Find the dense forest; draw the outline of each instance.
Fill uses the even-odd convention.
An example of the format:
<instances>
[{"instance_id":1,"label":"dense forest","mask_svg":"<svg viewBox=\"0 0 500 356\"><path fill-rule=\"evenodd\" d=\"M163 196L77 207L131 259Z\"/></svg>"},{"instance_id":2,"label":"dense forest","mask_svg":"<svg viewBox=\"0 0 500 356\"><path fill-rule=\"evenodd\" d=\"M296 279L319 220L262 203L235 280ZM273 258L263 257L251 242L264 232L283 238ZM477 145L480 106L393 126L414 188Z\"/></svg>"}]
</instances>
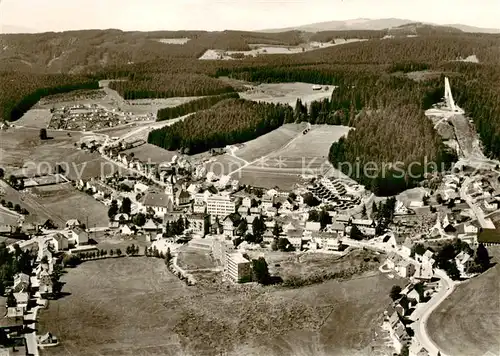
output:
<instances>
[{"instance_id":1,"label":"dense forest","mask_svg":"<svg viewBox=\"0 0 500 356\"><path fill-rule=\"evenodd\" d=\"M224 94L205 97L199 98L183 104L173 107L166 108L158 110L157 117L157 121L169 120L175 118L183 116L188 114L194 112L207 109L213 106L219 102L227 99L232 98L236 99L240 97L238 93L227 93L229 94Z\"/></svg>"},{"instance_id":2,"label":"dense forest","mask_svg":"<svg viewBox=\"0 0 500 356\"><path fill-rule=\"evenodd\" d=\"M128 100L148 98L160 98L213 95L234 92L233 87L215 78L199 74L174 74L156 73L154 74L141 75L126 81L114 81L110 83L109 87L117 91L123 97Z\"/></svg>"},{"instance_id":3,"label":"dense forest","mask_svg":"<svg viewBox=\"0 0 500 356\"><path fill-rule=\"evenodd\" d=\"M0 116L3 120L10 121L14 121L18 119L36 103L43 97L50 95L68 92L81 89L95 89L99 88L98 81L91 78L82 76L60 75L40 75L24 73L14 73L0 72Z\"/></svg>"},{"instance_id":4,"label":"dense forest","mask_svg":"<svg viewBox=\"0 0 500 356\"><path fill-rule=\"evenodd\" d=\"M226 99L207 110L198 112L187 118L172 125L150 132L148 142L169 150L181 149L184 153L193 154L205 151L211 148L223 147L227 145L248 141L280 127L283 123L293 121L293 110L290 106L253 102L240 99Z\"/></svg>"}]
</instances>

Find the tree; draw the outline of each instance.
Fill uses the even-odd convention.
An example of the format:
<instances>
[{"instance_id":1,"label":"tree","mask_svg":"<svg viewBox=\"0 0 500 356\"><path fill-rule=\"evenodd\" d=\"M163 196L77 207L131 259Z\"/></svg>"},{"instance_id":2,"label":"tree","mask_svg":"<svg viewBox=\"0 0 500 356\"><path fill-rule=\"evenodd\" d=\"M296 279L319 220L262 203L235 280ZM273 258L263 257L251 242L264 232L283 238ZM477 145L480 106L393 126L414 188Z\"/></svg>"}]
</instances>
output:
<instances>
[{"instance_id":1,"label":"tree","mask_svg":"<svg viewBox=\"0 0 500 356\"><path fill-rule=\"evenodd\" d=\"M390 292L390 296L393 301L397 300L400 296L402 289L399 285L395 285L391 288Z\"/></svg>"},{"instance_id":2,"label":"tree","mask_svg":"<svg viewBox=\"0 0 500 356\"><path fill-rule=\"evenodd\" d=\"M43 129L40 129L39 136L41 140L46 140L47 138L47 130L45 128L41 128Z\"/></svg>"},{"instance_id":3,"label":"tree","mask_svg":"<svg viewBox=\"0 0 500 356\"><path fill-rule=\"evenodd\" d=\"M325 229L327 225L331 223L332 222L332 218L331 217L325 209L322 209L319 214L319 220L321 228L321 229Z\"/></svg>"},{"instance_id":4,"label":"tree","mask_svg":"<svg viewBox=\"0 0 500 356\"><path fill-rule=\"evenodd\" d=\"M140 227L144 226L146 222L146 217L143 213L139 213L135 215L132 220L134 224Z\"/></svg>"},{"instance_id":5,"label":"tree","mask_svg":"<svg viewBox=\"0 0 500 356\"><path fill-rule=\"evenodd\" d=\"M265 285L269 284L270 280L270 276L267 263L264 257L260 257L260 258L252 260L253 270L253 274L254 280L261 284Z\"/></svg>"},{"instance_id":6,"label":"tree","mask_svg":"<svg viewBox=\"0 0 500 356\"><path fill-rule=\"evenodd\" d=\"M303 197L304 199L304 203L311 207L319 206L320 202L319 200L315 198L313 194L309 192L310 193L306 193Z\"/></svg>"},{"instance_id":7,"label":"tree","mask_svg":"<svg viewBox=\"0 0 500 356\"><path fill-rule=\"evenodd\" d=\"M171 260L172 260L172 255L169 247L168 247L166 252L165 255L165 264L168 265L169 265Z\"/></svg>"},{"instance_id":8,"label":"tree","mask_svg":"<svg viewBox=\"0 0 500 356\"><path fill-rule=\"evenodd\" d=\"M353 225L350 232L350 238L354 240L363 240L365 237L363 233L361 232L357 226Z\"/></svg>"},{"instance_id":9,"label":"tree","mask_svg":"<svg viewBox=\"0 0 500 356\"><path fill-rule=\"evenodd\" d=\"M400 356L409 356L409 348L406 344L404 345L403 345L401 349Z\"/></svg>"},{"instance_id":10,"label":"tree","mask_svg":"<svg viewBox=\"0 0 500 356\"><path fill-rule=\"evenodd\" d=\"M5 172L3 168L1 166L0 169L0 179L3 179L5 174Z\"/></svg>"},{"instance_id":11,"label":"tree","mask_svg":"<svg viewBox=\"0 0 500 356\"><path fill-rule=\"evenodd\" d=\"M456 280L460 279L460 272L457 267L456 263L454 259L453 259L449 261L448 262L446 269L445 269L447 274L451 279Z\"/></svg>"},{"instance_id":12,"label":"tree","mask_svg":"<svg viewBox=\"0 0 500 356\"><path fill-rule=\"evenodd\" d=\"M7 201L7 206L10 210L11 209L13 208L13 203L10 201L8 203Z\"/></svg>"},{"instance_id":13,"label":"tree","mask_svg":"<svg viewBox=\"0 0 500 356\"><path fill-rule=\"evenodd\" d=\"M121 249L117 248L119 249L116 249L116 255L120 257L122 254L122 253Z\"/></svg>"},{"instance_id":14,"label":"tree","mask_svg":"<svg viewBox=\"0 0 500 356\"><path fill-rule=\"evenodd\" d=\"M257 216L259 217L255 217L252 223L252 228L253 234L256 238L256 239L257 244L258 242L262 241L262 236L265 232L266 228L264 220L262 216Z\"/></svg>"},{"instance_id":15,"label":"tree","mask_svg":"<svg viewBox=\"0 0 500 356\"><path fill-rule=\"evenodd\" d=\"M6 303L7 307L15 307L17 306L17 302L14 296L13 292L10 292L7 297Z\"/></svg>"},{"instance_id":16,"label":"tree","mask_svg":"<svg viewBox=\"0 0 500 356\"><path fill-rule=\"evenodd\" d=\"M436 202L440 205L444 203L444 201L441 194L438 193L436 196Z\"/></svg>"},{"instance_id":17,"label":"tree","mask_svg":"<svg viewBox=\"0 0 500 356\"><path fill-rule=\"evenodd\" d=\"M16 212L20 212L21 210L21 206L19 204L15 204L14 209Z\"/></svg>"},{"instance_id":18,"label":"tree","mask_svg":"<svg viewBox=\"0 0 500 356\"><path fill-rule=\"evenodd\" d=\"M112 201L108 210L108 217L109 217L111 221L118 212L118 205L116 200L112 200Z\"/></svg>"},{"instance_id":19,"label":"tree","mask_svg":"<svg viewBox=\"0 0 500 356\"><path fill-rule=\"evenodd\" d=\"M277 221L276 220L273 228L273 235L277 238L279 237L282 231L283 231L281 226L277 223Z\"/></svg>"},{"instance_id":20,"label":"tree","mask_svg":"<svg viewBox=\"0 0 500 356\"><path fill-rule=\"evenodd\" d=\"M112 248L109 253L112 258L114 254L114 250Z\"/></svg>"},{"instance_id":21,"label":"tree","mask_svg":"<svg viewBox=\"0 0 500 356\"><path fill-rule=\"evenodd\" d=\"M131 210L131 202L130 198L126 197L124 199L123 197L121 208L120 206L120 211L121 213L130 214Z\"/></svg>"},{"instance_id":22,"label":"tree","mask_svg":"<svg viewBox=\"0 0 500 356\"><path fill-rule=\"evenodd\" d=\"M488 251L484 245L484 244L480 243L477 248L475 256L475 263L481 266L482 271L486 271L489 268L490 264L490 259Z\"/></svg>"},{"instance_id":23,"label":"tree","mask_svg":"<svg viewBox=\"0 0 500 356\"><path fill-rule=\"evenodd\" d=\"M430 198L427 194L423 196L422 201L425 206L429 205L429 200Z\"/></svg>"},{"instance_id":24,"label":"tree","mask_svg":"<svg viewBox=\"0 0 500 356\"><path fill-rule=\"evenodd\" d=\"M248 224L246 219L242 219L237 228L237 235L242 236L244 236L248 229Z\"/></svg>"},{"instance_id":25,"label":"tree","mask_svg":"<svg viewBox=\"0 0 500 356\"><path fill-rule=\"evenodd\" d=\"M367 212L366 205L363 205L361 213L363 217L367 217Z\"/></svg>"}]
</instances>

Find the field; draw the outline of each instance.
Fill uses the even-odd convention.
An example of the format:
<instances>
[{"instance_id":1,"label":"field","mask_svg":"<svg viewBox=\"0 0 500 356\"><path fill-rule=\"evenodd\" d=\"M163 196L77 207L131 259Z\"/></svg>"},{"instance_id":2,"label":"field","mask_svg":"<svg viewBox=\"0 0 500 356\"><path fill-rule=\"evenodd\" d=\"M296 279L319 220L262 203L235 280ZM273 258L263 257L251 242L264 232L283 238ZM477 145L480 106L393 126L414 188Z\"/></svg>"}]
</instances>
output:
<instances>
[{"instance_id":1,"label":"field","mask_svg":"<svg viewBox=\"0 0 500 356\"><path fill-rule=\"evenodd\" d=\"M70 219L77 219L83 223L88 223L89 227L98 226L107 226L109 221L107 214L108 208L94 199L93 197L77 190L70 184L61 184L52 186L40 187L35 188L42 194L39 196L35 196L34 200L43 207L43 209L51 217L54 222L60 226Z\"/></svg>"},{"instance_id":2,"label":"field","mask_svg":"<svg viewBox=\"0 0 500 356\"><path fill-rule=\"evenodd\" d=\"M428 322L428 333L446 355L460 356L479 355L498 355L500 348L500 336L498 332L500 328L500 301L499 297L500 287L500 247L488 247L490 254L494 256L493 262L498 263L484 274L468 281L456 287L455 291L430 315Z\"/></svg>"},{"instance_id":3,"label":"field","mask_svg":"<svg viewBox=\"0 0 500 356\"><path fill-rule=\"evenodd\" d=\"M154 145L150 144L144 144L142 145L122 152L128 154L134 153L134 158L137 158L143 162L155 162L159 163L164 162L171 162L172 158L177 154L175 151L170 151L166 150Z\"/></svg>"},{"instance_id":4,"label":"field","mask_svg":"<svg viewBox=\"0 0 500 356\"><path fill-rule=\"evenodd\" d=\"M296 83L263 84L256 86L250 90L240 93L240 97L244 99L260 102L261 101L271 103L276 103L289 104L294 108L297 98L300 98L303 104L307 104L313 101L320 100L326 98L330 98L334 89L334 86L329 86L327 91L323 89L316 91L312 89L312 84L296 82Z\"/></svg>"},{"instance_id":5,"label":"field","mask_svg":"<svg viewBox=\"0 0 500 356\"><path fill-rule=\"evenodd\" d=\"M167 271L162 260L142 257L88 261L63 275L64 291L71 294L59 300L50 302L49 308L40 313L39 333L50 331L61 339L61 346L44 350L42 355L242 355L259 354L272 356L285 355L374 355L389 351L381 334L380 326L384 311L389 304L388 291L395 282L379 274L342 282L332 281L299 289L286 289L279 287L237 286L208 290L199 286L188 287ZM207 273L207 278L216 278L217 273Z\"/></svg>"},{"instance_id":6,"label":"field","mask_svg":"<svg viewBox=\"0 0 500 356\"><path fill-rule=\"evenodd\" d=\"M263 159L258 160L236 172L233 176L240 180L244 184L255 185L261 187L269 188L277 186L283 189L291 189L294 184L301 182L301 175L324 174L331 169L331 165L328 161L328 154L331 144L347 133L349 128L342 126L320 125L312 125L311 130L305 135L298 133L294 138L290 138L287 143L276 148L277 144L270 147ZM251 142L253 146L265 146L267 142L272 141L265 135ZM241 153L248 154L245 148L240 151L234 153L239 156ZM259 145L261 138L263 143ZM275 151L271 151L274 147ZM264 152L263 148L260 152Z\"/></svg>"},{"instance_id":7,"label":"field","mask_svg":"<svg viewBox=\"0 0 500 356\"><path fill-rule=\"evenodd\" d=\"M216 264L210 256L208 252L209 251L205 251L187 246L182 247L178 253L178 265L182 268L186 270L209 269L215 268Z\"/></svg>"},{"instance_id":8,"label":"field","mask_svg":"<svg viewBox=\"0 0 500 356\"><path fill-rule=\"evenodd\" d=\"M157 98L155 99L143 99L129 100L126 102L130 105L139 107L150 112L156 113L157 110L164 108L174 107L200 98L202 97L191 96L193 97L174 97L161 99Z\"/></svg>"},{"instance_id":9,"label":"field","mask_svg":"<svg viewBox=\"0 0 500 356\"><path fill-rule=\"evenodd\" d=\"M243 144L243 148L235 151L235 155L249 162L253 161L261 157L269 154L276 150L281 148L291 141L295 137L300 134L307 126L306 122L301 124L286 124L271 132Z\"/></svg>"},{"instance_id":10,"label":"field","mask_svg":"<svg viewBox=\"0 0 500 356\"><path fill-rule=\"evenodd\" d=\"M52 116L50 109L31 109L24 114L20 119L15 122L15 126L20 126L36 128L40 129L41 128L47 128L51 120Z\"/></svg>"}]
</instances>

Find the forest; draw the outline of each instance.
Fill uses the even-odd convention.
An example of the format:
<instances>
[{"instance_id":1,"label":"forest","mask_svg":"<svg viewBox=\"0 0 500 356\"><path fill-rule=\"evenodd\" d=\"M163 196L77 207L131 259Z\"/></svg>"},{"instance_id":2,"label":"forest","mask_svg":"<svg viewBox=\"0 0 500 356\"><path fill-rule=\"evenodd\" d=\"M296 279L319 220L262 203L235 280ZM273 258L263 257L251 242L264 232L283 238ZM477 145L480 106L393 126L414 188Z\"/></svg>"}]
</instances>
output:
<instances>
[{"instance_id":1,"label":"forest","mask_svg":"<svg viewBox=\"0 0 500 356\"><path fill-rule=\"evenodd\" d=\"M227 145L248 141L271 131L279 127L285 122L293 120L293 111L290 106L253 102L240 99L226 99L207 110L198 112L187 118L172 125L150 132L148 142L169 150L180 150L187 154L193 154L203 152L211 148L223 147Z\"/></svg>"},{"instance_id":2,"label":"forest","mask_svg":"<svg viewBox=\"0 0 500 356\"><path fill-rule=\"evenodd\" d=\"M109 87L117 91L124 99L128 100L150 98L160 98L213 95L234 92L233 87L215 78L200 74L173 74L157 73L151 74L147 74L138 76L125 81L114 81L110 83Z\"/></svg>"},{"instance_id":3,"label":"forest","mask_svg":"<svg viewBox=\"0 0 500 356\"><path fill-rule=\"evenodd\" d=\"M240 94L236 93L230 93L205 97L204 97L173 107L165 108L158 110L157 117L157 121L161 121L168 120L183 116L188 114L194 112L207 109L213 106L219 102L226 99L233 98L238 99Z\"/></svg>"}]
</instances>

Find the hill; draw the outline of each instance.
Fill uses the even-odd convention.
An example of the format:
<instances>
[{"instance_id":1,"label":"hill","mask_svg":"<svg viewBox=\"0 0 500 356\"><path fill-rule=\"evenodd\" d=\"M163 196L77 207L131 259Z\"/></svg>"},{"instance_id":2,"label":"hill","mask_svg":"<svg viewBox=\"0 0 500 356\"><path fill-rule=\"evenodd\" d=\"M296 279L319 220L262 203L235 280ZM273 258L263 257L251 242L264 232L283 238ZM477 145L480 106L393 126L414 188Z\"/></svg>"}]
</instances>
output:
<instances>
[{"instance_id":1,"label":"hill","mask_svg":"<svg viewBox=\"0 0 500 356\"><path fill-rule=\"evenodd\" d=\"M262 30L265 32L272 32L295 31L293 30L310 32L333 31L360 30L383 30L421 22L404 19L393 18L379 19L361 19L356 19L341 21L329 21L303 25L295 26L287 28ZM464 32L479 33L500 33L500 29L483 28L459 24L438 25L429 23L425 24L440 27L451 27Z\"/></svg>"}]
</instances>

